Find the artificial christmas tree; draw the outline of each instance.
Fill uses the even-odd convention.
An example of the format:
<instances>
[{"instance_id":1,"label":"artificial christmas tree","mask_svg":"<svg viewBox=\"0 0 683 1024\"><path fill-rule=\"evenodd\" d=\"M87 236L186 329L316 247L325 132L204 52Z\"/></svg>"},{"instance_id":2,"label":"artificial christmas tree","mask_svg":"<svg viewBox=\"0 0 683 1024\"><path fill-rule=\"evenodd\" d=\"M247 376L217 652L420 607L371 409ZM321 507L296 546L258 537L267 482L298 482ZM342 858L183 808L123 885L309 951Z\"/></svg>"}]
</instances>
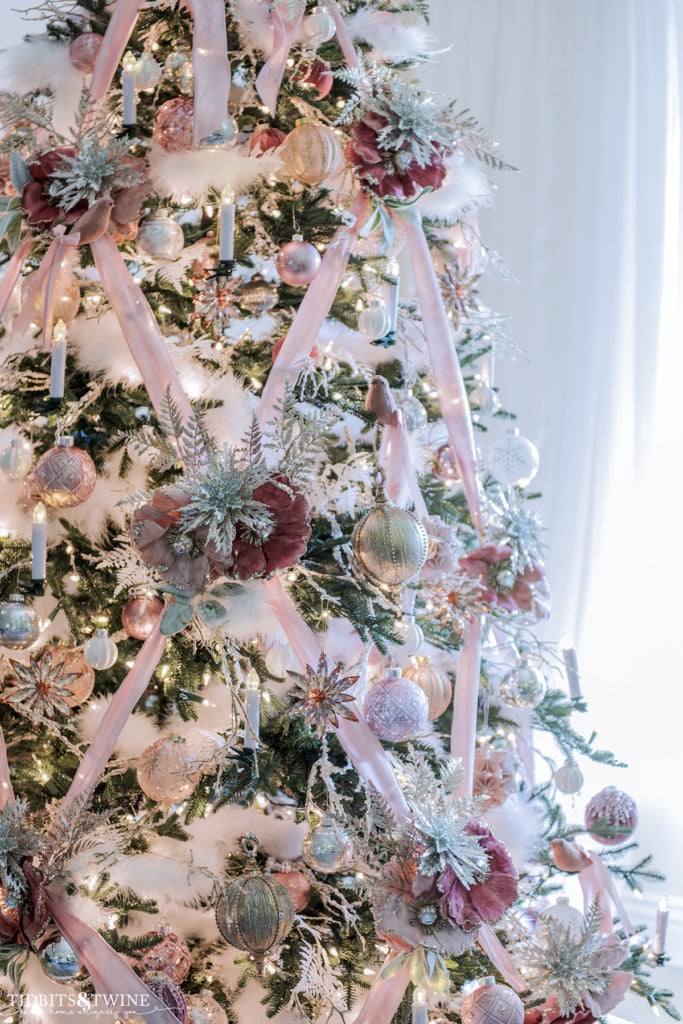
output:
<instances>
[{"instance_id":1,"label":"artificial christmas tree","mask_svg":"<svg viewBox=\"0 0 683 1024\"><path fill-rule=\"evenodd\" d=\"M537 519L528 487L539 465L533 442L496 426L513 419L490 381L498 320L479 300L477 284L489 261L475 218L504 162L470 114L418 88L413 71L429 50L427 8L418 0L307 4L193 0L186 5L90 0L38 7L44 29L0 57L3 140L2 417L3 524L2 689L0 910L8 1019L101 1018L151 1022L245 1020L255 1012L286 1020L352 1016L363 1021L466 1019L590 1020L612 1009L630 987L677 1016L649 976L664 952L627 919L618 886L657 877L646 857L626 868L636 816L606 813L596 799L585 822L567 822L563 797L581 788L576 758L617 763L575 731L570 717L586 705L559 685L561 658L534 633L550 609ZM535 757L534 730L551 734L566 764ZM583 909L550 902L574 874L581 885Z\"/></svg>"}]
</instances>

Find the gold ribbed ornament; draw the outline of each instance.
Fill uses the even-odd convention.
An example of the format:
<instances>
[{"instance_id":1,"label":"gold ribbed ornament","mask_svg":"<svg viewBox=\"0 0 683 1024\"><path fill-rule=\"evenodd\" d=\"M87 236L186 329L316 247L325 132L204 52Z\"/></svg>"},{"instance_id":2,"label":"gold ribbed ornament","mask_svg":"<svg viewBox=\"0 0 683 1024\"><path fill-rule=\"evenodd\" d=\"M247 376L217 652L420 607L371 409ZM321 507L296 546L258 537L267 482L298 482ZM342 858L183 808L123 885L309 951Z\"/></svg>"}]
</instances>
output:
<instances>
[{"instance_id":1,"label":"gold ribbed ornament","mask_svg":"<svg viewBox=\"0 0 683 1024\"><path fill-rule=\"evenodd\" d=\"M292 897L285 887L271 875L265 874L258 868L255 858L260 840L250 832L242 841L242 847L252 861L246 874L230 882L218 899L215 910L217 926L225 942L251 954L257 965L259 974L263 973L265 957L282 943L292 926L295 913Z\"/></svg>"},{"instance_id":2,"label":"gold ribbed ornament","mask_svg":"<svg viewBox=\"0 0 683 1024\"><path fill-rule=\"evenodd\" d=\"M320 184L341 169L343 159L343 153L340 141L333 129L325 125L305 119L300 119L293 130L286 137L280 153L281 160L289 174L298 181L311 185Z\"/></svg>"},{"instance_id":3,"label":"gold ribbed ornament","mask_svg":"<svg viewBox=\"0 0 683 1024\"><path fill-rule=\"evenodd\" d=\"M417 655L412 657L409 664L402 672L403 678L408 678L415 682L425 694L428 700L428 718L431 722L444 713L450 705L452 694L452 685L449 679L435 668L431 663L429 657L425 655Z\"/></svg>"},{"instance_id":4,"label":"gold ribbed ornament","mask_svg":"<svg viewBox=\"0 0 683 1024\"><path fill-rule=\"evenodd\" d=\"M376 489L376 507L367 512L354 528L351 540L354 555L366 573L377 582L393 587L402 585L413 578L421 569L426 561L428 550L428 537L422 523L411 513L394 505L387 496L383 486L384 476L380 472Z\"/></svg>"}]
</instances>

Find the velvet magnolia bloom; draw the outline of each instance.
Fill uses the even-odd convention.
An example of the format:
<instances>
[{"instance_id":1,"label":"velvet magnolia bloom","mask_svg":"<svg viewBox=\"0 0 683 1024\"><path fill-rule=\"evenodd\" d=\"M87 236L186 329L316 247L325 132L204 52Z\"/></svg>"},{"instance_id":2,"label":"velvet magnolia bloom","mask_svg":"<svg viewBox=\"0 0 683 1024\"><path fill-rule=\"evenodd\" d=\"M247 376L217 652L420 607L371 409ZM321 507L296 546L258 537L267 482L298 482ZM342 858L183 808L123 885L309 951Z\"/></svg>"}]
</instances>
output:
<instances>
[{"instance_id":1,"label":"velvet magnolia bloom","mask_svg":"<svg viewBox=\"0 0 683 1024\"><path fill-rule=\"evenodd\" d=\"M243 579L269 575L276 570L292 566L305 552L311 532L308 516L308 504L303 494L290 486L283 477L280 481L287 486L287 490L270 481L256 488L253 493L254 500L261 502L270 511L274 525L267 538L259 544L250 543L244 536L244 532L239 525L232 549L233 562L228 575Z\"/></svg>"},{"instance_id":2,"label":"velvet magnolia bloom","mask_svg":"<svg viewBox=\"0 0 683 1024\"><path fill-rule=\"evenodd\" d=\"M468 929L473 929L484 923L493 923L499 920L517 897L517 872L505 848L483 822L472 821L466 825L465 831L477 837L482 848L488 856L488 868L485 878L467 888L457 877L452 867L447 864L438 882L438 887L442 895L440 906L442 915L455 925Z\"/></svg>"},{"instance_id":3,"label":"velvet magnolia bloom","mask_svg":"<svg viewBox=\"0 0 683 1024\"><path fill-rule=\"evenodd\" d=\"M372 192L381 197L390 196L399 199L411 199L423 188L437 189L442 184L446 174L443 158L443 149L439 143L434 143L430 161L424 167L415 159L405 164L405 150L393 150L382 147L378 141L381 131L388 123L388 119L377 113L368 110L361 120L355 123L350 131L351 138L347 148L347 156L362 181Z\"/></svg>"},{"instance_id":4,"label":"velvet magnolia bloom","mask_svg":"<svg viewBox=\"0 0 683 1024\"><path fill-rule=\"evenodd\" d=\"M514 575L509 564L513 549L506 544L497 545L491 544L473 550L458 560L459 567L469 578L478 580L482 587L482 599L488 606L496 606L510 612L523 611L531 613L538 619L547 618L550 613L550 594L543 566L535 559L520 573Z\"/></svg>"},{"instance_id":5,"label":"velvet magnolia bloom","mask_svg":"<svg viewBox=\"0 0 683 1024\"><path fill-rule=\"evenodd\" d=\"M65 157L72 157L77 153L74 147L61 147L41 154L27 166L30 177L22 189L21 205L29 225L36 228L47 229L58 223L72 225L89 206L84 200L80 202L67 212L50 198L48 186L51 175L63 164Z\"/></svg>"}]
</instances>

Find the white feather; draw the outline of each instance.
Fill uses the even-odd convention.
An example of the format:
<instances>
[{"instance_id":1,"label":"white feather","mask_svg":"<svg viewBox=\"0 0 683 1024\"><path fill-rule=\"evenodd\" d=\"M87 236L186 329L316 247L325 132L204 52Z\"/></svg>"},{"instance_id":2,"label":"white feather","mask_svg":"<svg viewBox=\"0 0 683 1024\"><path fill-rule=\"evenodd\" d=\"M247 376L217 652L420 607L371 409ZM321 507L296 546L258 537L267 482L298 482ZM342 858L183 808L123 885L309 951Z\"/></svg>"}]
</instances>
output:
<instances>
[{"instance_id":1,"label":"white feather","mask_svg":"<svg viewBox=\"0 0 683 1024\"><path fill-rule=\"evenodd\" d=\"M422 214L439 222L450 224L454 223L464 214L475 208L490 204L492 197L492 187L482 168L473 161L458 153L454 153L446 159L447 174L443 184L440 188L423 196L417 203Z\"/></svg>"},{"instance_id":2,"label":"white feather","mask_svg":"<svg viewBox=\"0 0 683 1024\"><path fill-rule=\"evenodd\" d=\"M149 156L150 177L157 193L179 200L184 196L189 197L199 204L205 201L211 188L219 192L229 184L237 195L243 192L260 177L276 171L281 167L279 159L271 156L256 157L246 156L235 150L208 149L177 152L167 152L154 142L150 147Z\"/></svg>"},{"instance_id":3,"label":"white feather","mask_svg":"<svg viewBox=\"0 0 683 1024\"><path fill-rule=\"evenodd\" d=\"M77 348L79 364L87 368L92 374L102 374L105 380L114 383L140 384L141 377L115 313L109 310L95 321L81 316L75 319L69 326L69 340Z\"/></svg>"},{"instance_id":4,"label":"white feather","mask_svg":"<svg viewBox=\"0 0 683 1024\"><path fill-rule=\"evenodd\" d=\"M135 760L149 746L159 738L159 733L151 719L139 712L133 712L128 718L115 744L114 753L123 760ZM91 742L100 723L113 699L112 695L93 697L78 715L78 728L85 740Z\"/></svg>"},{"instance_id":5,"label":"white feather","mask_svg":"<svg viewBox=\"0 0 683 1024\"><path fill-rule=\"evenodd\" d=\"M425 20L417 16L409 19L394 13L372 10L361 10L345 19L352 37L369 43L374 52L373 56L381 60L400 61L416 57L422 57L430 52L435 46Z\"/></svg>"},{"instance_id":6,"label":"white feather","mask_svg":"<svg viewBox=\"0 0 683 1024\"><path fill-rule=\"evenodd\" d=\"M268 602L268 594L261 580L246 581L233 591L225 601L229 610L228 623L223 632L238 642L246 642L259 639L273 643L282 635L279 621L274 611Z\"/></svg>"},{"instance_id":7,"label":"white feather","mask_svg":"<svg viewBox=\"0 0 683 1024\"><path fill-rule=\"evenodd\" d=\"M538 801L531 802L525 800L517 794L513 794L500 806L487 811L481 817L487 822L496 836L506 847L518 872L524 871L539 855L543 842L542 830L543 824L543 810Z\"/></svg>"},{"instance_id":8,"label":"white feather","mask_svg":"<svg viewBox=\"0 0 683 1024\"><path fill-rule=\"evenodd\" d=\"M53 124L56 131L67 137L74 126L74 115L78 108L83 82L83 76L70 62L67 45L42 38L35 38L0 52L0 89L23 94L48 87L53 93Z\"/></svg>"},{"instance_id":9,"label":"white feather","mask_svg":"<svg viewBox=\"0 0 683 1024\"><path fill-rule=\"evenodd\" d=\"M273 31L269 20L268 5L256 4L251 0L233 0L233 7L236 23L239 27L239 31L246 48L251 47L262 52L266 57L271 53L273 42Z\"/></svg>"}]
</instances>

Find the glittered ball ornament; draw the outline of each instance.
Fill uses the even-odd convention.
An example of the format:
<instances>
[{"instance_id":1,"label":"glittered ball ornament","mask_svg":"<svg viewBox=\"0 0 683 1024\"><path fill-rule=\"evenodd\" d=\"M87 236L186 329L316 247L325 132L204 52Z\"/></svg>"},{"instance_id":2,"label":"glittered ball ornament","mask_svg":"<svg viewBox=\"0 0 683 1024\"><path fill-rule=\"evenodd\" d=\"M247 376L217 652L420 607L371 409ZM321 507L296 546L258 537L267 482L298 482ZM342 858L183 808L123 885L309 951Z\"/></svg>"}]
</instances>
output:
<instances>
[{"instance_id":1,"label":"glittered ball ornament","mask_svg":"<svg viewBox=\"0 0 683 1024\"><path fill-rule=\"evenodd\" d=\"M391 317L383 300L379 298L369 300L368 305L360 312L358 320L358 330L372 340L378 340L385 337L391 329Z\"/></svg>"},{"instance_id":2,"label":"glittered ball ornament","mask_svg":"<svg viewBox=\"0 0 683 1024\"><path fill-rule=\"evenodd\" d=\"M164 608L164 602L154 594L142 594L128 599L122 610L121 615L122 626L129 637L139 640L146 640L150 635L153 628Z\"/></svg>"},{"instance_id":3,"label":"glittered ball ornament","mask_svg":"<svg viewBox=\"0 0 683 1024\"><path fill-rule=\"evenodd\" d=\"M538 472L540 461L538 450L531 441L519 435L519 431L514 427L489 450L487 461L488 469L496 480L504 487L514 486L523 487L528 485Z\"/></svg>"},{"instance_id":4,"label":"glittered ball ornament","mask_svg":"<svg viewBox=\"0 0 683 1024\"><path fill-rule=\"evenodd\" d=\"M329 816L325 816L320 824L312 826L303 839L302 848L302 857L307 866L313 870L323 874L336 872L342 870L350 865L353 850L352 841L347 832Z\"/></svg>"},{"instance_id":5,"label":"glittered ball ornament","mask_svg":"<svg viewBox=\"0 0 683 1024\"><path fill-rule=\"evenodd\" d=\"M32 452L30 447L17 438L13 438L10 443L0 454L0 468L5 474L9 480L14 481L21 479L27 475L32 465Z\"/></svg>"},{"instance_id":6,"label":"glittered ball ornament","mask_svg":"<svg viewBox=\"0 0 683 1024\"><path fill-rule=\"evenodd\" d=\"M568 759L554 772L553 781L557 789L562 793L566 795L573 795L579 792L583 786L584 778L582 773L576 763Z\"/></svg>"},{"instance_id":7,"label":"glittered ball ornament","mask_svg":"<svg viewBox=\"0 0 683 1024\"><path fill-rule=\"evenodd\" d=\"M116 663L118 656L118 648L106 629L98 628L93 636L85 644L83 650L85 661L95 670L106 670L110 668Z\"/></svg>"},{"instance_id":8,"label":"glittered ball ornament","mask_svg":"<svg viewBox=\"0 0 683 1024\"><path fill-rule=\"evenodd\" d=\"M92 74L103 40L103 36L93 32L85 32L73 39L68 48L69 59L73 67L85 74Z\"/></svg>"},{"instance_id":9,"label":"glittered ball ornament","mask_svg":"<svg viewBox=\"0 0 683 1024\"><path fill-rule=\"evenodd\" d=\"M280 156L286 170L294 179L306 184L315 185L321 183L338 172L343 165L343 150L338 137L334 130L326 126L307 119L300 119L295 127L287 136L282 146Z\"/></svg>"},{"instance_id":10,"label":"glittered ball ornament","mask_svg":"<svg viewBox=\"0 0 683 1024\"><path fill-rule=\"evenodd\" d=\"M152 132L154 140L167 152L179 152L191 149L193 144L193 132L194 102L192 98L186 97L177 97L163 103L158 109L154 118Z\"/></svg>"},{"instance_id":11,"label":"glittered ball ornament","mask_svg":"<svg viewBox=\"0 0 683 1024\"><path fill-rule=\"evenodd\" d=\"M560 896L553 905L549 907L540 914L535 929L535 933L542 945L547 941L553 932L560 931L566 933L568 942L575 942L579 940L584 930L584 917L580 911L571 906L567 897Z\"/></svg>"},{"instance_id":12,"label":"glittered ball ornament","mask_svg":"<svg viewBox=\"0 0 683 1024\"><path fill-rule=\"evenodd\" d=\"M213 996L209 990L203 989L198 994L194 994L187 997L188 1024L228 1024L228 1017L226 1012Z\"/></svg>"},{"instance_id":13,"label":"glittered ball ornament","mask_svg":"<svg viewBox=\"0 0 683 1024\"><path fill-rule=\"evenodd\" d=\"M171 218L167 209L160 209L140 226L136 241L138 249L145 255L152 259L172 261L176 259L182 251L184 246L184 236L182 228L179 223Z\"/></svg>"},{"instance_id":14,"label":"glittered ball ornament","mask_svg":"<svg viewBox=\"0 0 683 1024\"><path fill-rule=\"evenodd\" d=\"M240 285L237 296L240 307L251 314L258 315L265 313L276 306L278 302L278 293L277 286L268 282L259 274L255 274L251 279Z\"/></svg>"},{"instance_id":15,"label":"glittered ball ornament","mask_svg":"<svg viewBox=\"0 0 683 1024\"><path fill-rule=\"evenodd\" d=\"M281 247L275 259L275 266L278 274L285 283L294 287L304 287L310 284L318 273L321 263L321 256L317 249L310 243L305 241L301 235L295 235L292 240Z\"/></svg>"},{"instance_id":16,"label":"glittered ball ornament","mask_svg":"<svg viewBox=\"0 0 683 1024\"><path fill-rule=\"evenodd\" d=\"M64 937L60 936L47 944L40 951L38 958L43 972L51 981L61 984L66 984L84 980L86 973L79 963L77 956L71 946Z\"/></svg>"},{"instance_id":17,"label":"glittered ball ornament","mask_svg":"<svg viewBox=\"0 0 683 1024\"><path fill-rule=\"evenodd\" d=\"M591 838L604 845L613 846L622 843L632 835L638 823L638 815L636 803L629 795L615 787L608 786L592 797L585 809L584 821ZM611 832L611 836L600 835L601 832Z\"/></svg>"},{"instance_id":18,"label":"glittered ball ornament","mask_svg":"<svg viewBox=\"0 0 683 1024\"><path fill-rule=\"evenodd\" d=\"M294 907L296 913L300 913L308 904L311 893L311 883L307 876L301 872L293 870L286 871L274 872L272 877L278 880L287 890L291 896Z\"/></svg>"},{"instance_id":19,"label":"glittered ball ornament","mask_svg":"<svg viewBox=\"0 0 683 1024\"><path fill-rule=\"evenodd\" d=\"M422 523L408 511L394 506L381 490L377 497L377 506L365 514L354 528L351 540L353 552L364 571L378 583L390 586L400 586L416 576L424 565L428 552L428 538Z\"/></svg>"},{"instance_id":20,"label":"glittered ball ornament","mask_svg":"<svg viewBox=\"0 0 683 1024\"><path fill-rule=\"evenodd\" d=\"M0 646L13 650L20 650L28 648L40 637L40 620L37 612L26 600L22 594L14 593L9 595L8 601L0 604Z\"/></svg>"},{"instance_id":21,"label":"glittered ball ornament","mask_svg":"<svg viewBox=\"0 0 683 1024\"><path fill-rule=\"evenodd\" d=\"M523 1024L525 1010L521 999L513 989L497 983L493 977L485 977L466 987L467 991L463 998L460 1012L462 1024Z\"/></svg>"},{"instance_id":22,"label":"glittered ball ornament","mask_svg":"<svg viewBox=\"0 0 683 1024\"><path fill-rule=\"evenodd\" d=\"M265 957L278 948L289 932L294 921L294 907L290 894L284 886L270 875L262 873L257 866L255 858L259 843L256 836L248 834L243 841L242 845L250 860L245 874L229 882L219 898L215 909L217 926L224 940L231 945L250 954L256 962L260 974L263 973Z\"/></svg>"},{"instance_id":23,"label":"glittered ball ornament","mask_svg":"<svg viewBox=\"0 0 683 1024\"><path fill-rule=\"evenodd\" d=\"M71 708L81 705L89 698L94 688L95 674L93 668L87 663L83 651L78 649L64 646L56 646L51 649L53 667L63 666L62 674L76 677L65 685L66 694L64 696L65 703Z\"/></svg>"},{"instance_id":24,"label":"glittered ball ornament","mask_svg":"<svg viewBox=\"0 0 683 1024\"><path fill-rule=\"evenodd\" d=\"M432 665L430 659L427 655L413 656L410 663L402 672L403 677L411 680L416 683L427 697L428 705L428 720L434 720L444 713L450 705L452 696L452 685L449 679Z\"/></svg>"},{"instance_id":25,"label":"glittered ball ornament","mask_svg":"<svg viewBox=\"0 0 683 1024\"><path fill-rule=\"evenodd\" d=\"M74 446L74 439L70 436L58 438L56 446L43 454L36 464L33 475L33 483L41 500L50 507L61 508L69 508L78 506L88 499L94 490L97 479L96 468L90 456L84 451Z\"/></svg>"},{"instance_id":26,"label":"glittered ball ornament","mask_svg":"<svg viewBox=\"0 0 683 1024\"><path fill-rule=\"evenodd\" d=\"M522 708L535 708L540 704L546 692L546 681L542 673L527 662L523 660L519 665L507 672L500 681L499 693L503 702L511 706Z\"/></svg>"},{"instance_id":27,"label":"glittered ball ornament","mask_svg":"<svg viewBox=\"0 0 683 1024\"><path fill-rule=\"evenodd\" d=\"M58 270L55 282L52 304L52 316L55 323L60 319L66 324L72 323L78 312L81 298L79 281L65 260ZM22 306L27 306L31 314L31 321L36 328L43 329L43 289L35 287L34 277L35 271L23 279L21 290Z\"/></svg>"},{"instance_id":28,"label":"glittered ball ornament","mask_svg":"<svg viewBox=\"0 0 683 1024\"><path fill-rule=\"evenodd\" d=\"M192 960L188 946L181 937L169 930L162 931L163 938L146 952L139 962L139 969L142 975L150 973L163 973L178 985L182 984L190 972ZM160 933L150 933L150 937L154 937Z\"/></svg>"},{"instance_id":29,"label":"glittered ball ornament","mask_svg":"<svg viewBox=\"0 0 683 1024\"><path fill-rule=\"evenodd\" d=\"M145 749L138 760L137 771L138 784L145 795L151 799L166 806L184 800L193 793L201 776L201 772L198 768L194 752L183 738L176 736L167 736L158 740Z\"/></svg>"},{"instance_id":30,"label":"glittered ball ornament","mask_svg":"<svg viewBox=\"0 0 683 1024\"><path fill-rule=\"evenodd\" d=\"M403 676L400 667L388 667L385 677L373 684L366 697L364 708L364 716L368 726L379 739L388 742L401 742L413 739L426 731L429 707L427 696L413 680Z\"/></svg>"},{"instance_id":31,"label":"glittered ball ornament","mask_svg":"<svg viewBox=\"0 0 683 1024\"><path fill-rule=\"evenodd\" d=\"M188 1020L188 1010L184 994L177 983L164 973L147 973L144 978L145 983L150 992L169 1010L178 1024L185 1024ZM148 1018L141 1018L141 1024Z\"/></svg>"}]
</instances>

